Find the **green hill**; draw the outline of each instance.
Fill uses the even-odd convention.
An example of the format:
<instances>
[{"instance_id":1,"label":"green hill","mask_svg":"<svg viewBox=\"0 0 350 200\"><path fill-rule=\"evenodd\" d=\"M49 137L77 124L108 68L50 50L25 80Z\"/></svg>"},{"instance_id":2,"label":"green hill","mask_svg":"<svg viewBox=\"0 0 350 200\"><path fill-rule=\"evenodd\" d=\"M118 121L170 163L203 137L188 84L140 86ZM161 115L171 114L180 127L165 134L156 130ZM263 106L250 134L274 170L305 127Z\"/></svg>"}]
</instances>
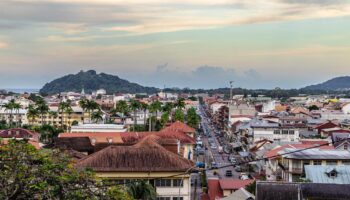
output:
<instances>
[{"instance_id":1,"label":"green hill","mask_svg":"<svg viewBox=\"0 0 350 200\"><path fill-rule=\"evenodd\" d=\"M309 86L301 89L310 90L323 90L342 91L349 91L350 89L350 76L342 76L344 77L340 77L334 78L323 83Z\"/></svg>"},{"instance_id":2,"label":"green hill","mask_svg":"<svg viewBox=\"0 0 350 200\"><path fill-rule=\"evenodd\" d=\"M135 83L132 83L126 80L122 79L117 76L103 73L97 74L95 70L90 70L85 72L81 71L76 74L71 74L54 80L49 83L46 83L40 91L41 94L56 94L56 93L72 91L77 92L81 92L83 87L86 93L90 93L99 89L105 89L109 95L110 94L119 92L124 93L156 93L159 89L152 87L145 87Z\"/></svg>"}]
</instances>

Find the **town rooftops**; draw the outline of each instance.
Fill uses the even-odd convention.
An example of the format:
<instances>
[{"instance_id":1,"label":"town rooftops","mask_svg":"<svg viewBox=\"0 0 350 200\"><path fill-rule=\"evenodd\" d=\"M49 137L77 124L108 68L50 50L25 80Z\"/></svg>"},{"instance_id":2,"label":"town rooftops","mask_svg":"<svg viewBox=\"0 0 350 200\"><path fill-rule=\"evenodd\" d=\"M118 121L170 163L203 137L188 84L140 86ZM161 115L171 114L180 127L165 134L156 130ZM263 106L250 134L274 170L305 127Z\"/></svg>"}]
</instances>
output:
<instances>
[{"instance_id":1,"label":"town rooftops","mask_svg":"<svg viewBox=\"0 0 350 200\"><path fill-rule=\"evenodd\" d=\"M182 122L178 121L175 122L170 125L171 126L166 127L160 131L180 131L186 133L195 133L196 131L195 129Z\"/></svg>"},{"instance_id":2,"label":"town rooftops","mask_svg":"<svg viewBox=\"0 0 350 200\"><path fill-rule=\"evenodd\" d=\"M12 138L23 139L23 138L32 140L37 141L39 141L40 134L26 129L20 128L11 128L13 129L1 130L0 133L0 138Z\"/></svg>"},{"instance_id":3,"label":"town rooftops","mask_svg":"<svg viewBox=\"0 0 350 200\"><path fill-rule=\"evenodd\" d=\"M193 162L167 150L156 142L160 137L153 135L144 138L136 144L131 146L110 146L86 157L80 160L75 166L79 168L91 168L97 172L176 172L185 171L194 166Z\"/></svg>"},{"instance_id":4,"label":"town rooftops","mask_svg":"<svg viewBox=\"0 0 350 200\"><path fill-rule=\"evenodd\" d=\"M325 143L319 144L315 143L317 144L312 143L310 144L305 143L307 144L287 144L276 148L272 150L265 153L265 157L274 157L279 155L279 152L283 151L283 150L288 148L289 149L293 149L293 151L295 151L299 149L311 148L312 147L324 149L334 149L334 147L332 146L319 146L321 145L325 145Z\"/></svg>"}]
</instances>

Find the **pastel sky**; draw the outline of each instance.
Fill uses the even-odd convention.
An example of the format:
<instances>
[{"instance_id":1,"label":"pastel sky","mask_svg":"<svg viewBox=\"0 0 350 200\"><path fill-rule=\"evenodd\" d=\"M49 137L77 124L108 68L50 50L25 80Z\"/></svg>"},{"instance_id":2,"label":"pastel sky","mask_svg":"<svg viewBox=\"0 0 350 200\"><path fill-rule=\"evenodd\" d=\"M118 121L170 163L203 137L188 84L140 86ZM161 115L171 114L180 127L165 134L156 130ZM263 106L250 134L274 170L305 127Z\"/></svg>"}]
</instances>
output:
<instances>
[{"instance_id":1,"label":"pastel sky","mask_svg":"<svg viewBox=\"0 0 350 200\"><path fill-rule=\"evenodd\" d=\"M52 79L71 73L76 73L82 70L94 69L99 72L111 73L134 82L149 86L166 87L212 88L227 87L230 80L234 80L236 86L251 88L295 88L324 81L335 76L350 75L350 0L0 0L0 88L39 88Z\"/></svg>"}]
</instances>

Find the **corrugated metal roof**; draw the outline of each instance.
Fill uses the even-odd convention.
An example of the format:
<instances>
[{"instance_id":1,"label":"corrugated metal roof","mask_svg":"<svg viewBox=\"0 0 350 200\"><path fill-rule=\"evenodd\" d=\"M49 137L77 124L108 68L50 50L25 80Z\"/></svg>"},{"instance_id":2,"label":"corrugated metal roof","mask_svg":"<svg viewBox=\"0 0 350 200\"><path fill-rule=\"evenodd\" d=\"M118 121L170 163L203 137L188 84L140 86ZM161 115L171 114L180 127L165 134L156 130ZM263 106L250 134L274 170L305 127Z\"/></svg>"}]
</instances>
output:
<instances>
[{"instance_id":1,"label":"corrugated metal roof","mask_svg":"<svg viewBox=\"0 0 350 200\"><path fill-rule=\"evenodd\" d=\"M307 165L306 167L305 165L305 170L306 178L314 183L323 183L342 184L350 184L350 166L333 166L311 165ZM335 169L336 175L337 176L334 176L330 177L328 173Z\"/></svg>"},{"instance_id":2,"label":"corrugated metal roof","mask_svg":"<svg viewBox=\"0 0 350 200\"><path fill-rule=\"evenodd\" d=\"M309 149L305 150L282 156L289 159L296 159L300 160L305 159L318 159L323 160L321 159L332 160L350 160L350 153L349 151L339 150L332 150L314 149ZM291 148L287 148L283 150L277 153L279 153L279 154L291 152L296 151L296 150Z\"/></svg>"}]
</instances>

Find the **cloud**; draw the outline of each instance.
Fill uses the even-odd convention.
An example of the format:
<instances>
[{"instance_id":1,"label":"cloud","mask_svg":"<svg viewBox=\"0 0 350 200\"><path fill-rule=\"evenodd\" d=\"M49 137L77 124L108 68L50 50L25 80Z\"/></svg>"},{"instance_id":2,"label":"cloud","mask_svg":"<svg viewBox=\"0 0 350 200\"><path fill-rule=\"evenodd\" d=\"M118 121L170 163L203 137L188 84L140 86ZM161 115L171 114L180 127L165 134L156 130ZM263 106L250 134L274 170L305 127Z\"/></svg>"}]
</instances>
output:
<instances>
[{"instance_id":1,"label":"cloud","mask_svg":"<svg viewBox=\"0 0 350 200\"><path fill-rule=\"evenodd\" d=\"M186 87L193 88L213 88L228 87L229 81L234 80L238 87L256 87L258 86L253 84L262 80L258 72L253 69L249 69L245 71L237 71L233 69L206 65L197 67L193 70L188 72L182 71L177 68L171 67L167 64L163 64L156 67L155 71L149 73L145 73L140 76L136 73L134 78L132 74L126 75L131 80L147 85L154 85L158 87L163 87L164 85L167 87L178 87L182 88Z\"/></svg>"}]
</instances>

